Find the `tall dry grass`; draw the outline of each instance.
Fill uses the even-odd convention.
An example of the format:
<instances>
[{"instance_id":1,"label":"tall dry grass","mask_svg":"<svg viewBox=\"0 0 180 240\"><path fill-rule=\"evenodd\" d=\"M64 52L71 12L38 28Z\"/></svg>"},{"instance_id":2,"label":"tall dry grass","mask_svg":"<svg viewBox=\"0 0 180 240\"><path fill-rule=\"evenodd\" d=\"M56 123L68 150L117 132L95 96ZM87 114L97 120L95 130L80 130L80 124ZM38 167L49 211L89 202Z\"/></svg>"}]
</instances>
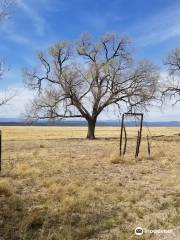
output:
<instances>
[{"instance_id":1,"label":"tall dry grass","mask_svg":"<svg viewBox=\"0 0 180 240\"><path fill-rule=\"evenodd\" d=\"M154 128L150 129L152 136L165 135L151 138L151 159L148 155L147 150L146 134L150 131L143 128L143 136L140 154L138 159L134 158L136 128L127 128L128 140L127 154L123 158L119 158L119 128L109 128L101 127L97 128L97 140L91 141L85 140L86 128L38 127L2 127L3 137L3 158L2 173L0 179L0 236L4 239L11 240L20 239L57 240L106 239L111 240L118 239L123 240L136 239L178 239L178 232L174 230L179 228L180 218L180 179L179 175L180 165L180 146L179 128ZM149 229L173 229L177 237L147 234L139 238L134 235L134 229L138 226Z\"/></svg>"}]
</instances>

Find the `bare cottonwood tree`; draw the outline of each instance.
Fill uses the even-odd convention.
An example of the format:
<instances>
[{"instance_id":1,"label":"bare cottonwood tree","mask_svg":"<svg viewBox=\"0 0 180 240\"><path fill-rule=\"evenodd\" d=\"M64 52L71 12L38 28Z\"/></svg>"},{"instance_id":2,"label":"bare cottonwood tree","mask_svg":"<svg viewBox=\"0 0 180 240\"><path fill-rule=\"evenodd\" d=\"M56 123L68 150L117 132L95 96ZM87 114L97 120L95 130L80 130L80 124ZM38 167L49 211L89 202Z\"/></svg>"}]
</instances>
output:
<instances>
[{"instance_id":1,"label":"bare cottonwood tree","mask_svg":"<svg viewBox=\"0 0 180 240\"><path fill-rule=\"evenodd\" d=\"M168 79L164 85L163 83L163 87L162 94L163 98L165 97L174 98L175 100L175 104L180 101L180 48L174 48L176 49L172 50L171 51L167 56L164 62L165 66L166 66L169 73Z\"/></svg>"},{"instance_id":2,"label":"bare cottonwood tree","mask_svg":"<svg viewBox=\"0 0 180 240\"><path fill-rule=\"evenodd\" d=\"M77 44L69 44L66 42L59 43L49 48L48 52L40 52L38 56L40 63L37 69L25 70L26 82L29 88L40 91L38 96L34 99L29 110L29 116L32 118L41 119L72 118L84 118L88 124L88 128L87 139L95 139L95 130L96 122L98 117L104 109L111 105L117 105L121 111L123 106L127 106L129 111L134 111L140 107L146 108L149 103L155 98L159 76L157 67L148 61L142 61L137 64L133 62L129 39L125 37L119 37L115 34L108 34L104 36L97 42L92 41L88 34L84 34L80 39Z\"/></svg>"}]
</instances>

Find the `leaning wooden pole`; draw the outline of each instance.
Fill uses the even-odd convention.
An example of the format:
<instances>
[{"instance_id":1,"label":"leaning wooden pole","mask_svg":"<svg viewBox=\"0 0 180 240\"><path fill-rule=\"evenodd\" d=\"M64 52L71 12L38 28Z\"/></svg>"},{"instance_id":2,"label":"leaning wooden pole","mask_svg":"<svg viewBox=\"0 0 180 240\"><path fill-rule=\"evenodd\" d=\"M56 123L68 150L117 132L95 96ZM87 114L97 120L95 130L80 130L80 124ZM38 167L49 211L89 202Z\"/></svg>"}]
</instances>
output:
<instances>
[{"instance_id":1,"label":"leaning wooden pole","mask_svg":"<svg viewBox=\"0 0 180 240\"><path fill-rule=\"evenodd\" d=\"M137 158L139 154L140 138L140 132L138 129L138 134L136 143L136 147L135 158Z\"/></svg>"},{"instance_id":2,"label":"leaning wooden pole","mask_svg":"<svg viewBox=\"0 0 180 240\"><path fill-rule=\"evenodd\" d=\"M138 132L137 143L136 148L136 152L135 157L138 157L140 149L142 135L142 131L143 121L143 114L140 114L141 118L140 123L140 130Z\"/></svg>"},{"instance_id":3,"label":"leaning wooden pole","mask_svg":"<svg viewBox=\"0 0 180 240\"><path fill-rule=\"evenodd\" d=\"M123 155L125 155L127 146L127 135L125 126L123 127L124 131L125 141L124 146Z\"/></svg>"},{"instance_id":4,"label":"leaning wooden pole","mask_svg":"<svg viewBox=\"0 0 180 240\"><path fill-rule=\"evenodd\" d=\"M139 149L140 147L142 135L142 131L143 121L143 114L141 114L141 121L140 126L139 139ZM138 152L138 154L139 154L139 153Z\"/></svg>"},{"instance_id":5,"label":"leaning wooden pole","mask_svg":"<svg viewBox=\"0 0 180 240\"><path fill-rule=\"evenodd\" d=\"M147 141L148 153L150 159L151 152L151 148L149 138L148 134L147 137Z\"/></svg>"},{"instance_id":6,"label":"leaning wooden pole","mask_svg":"<svg viewBox=\"0 0 180 240\"><path fill-rule=\"evenodd\" d=\"M120 157L122 154L122 141L123 135L124 121L124 116L125 116L123 113L122 117L121 126L120 139Z\"/></svg>"}]
</instances>

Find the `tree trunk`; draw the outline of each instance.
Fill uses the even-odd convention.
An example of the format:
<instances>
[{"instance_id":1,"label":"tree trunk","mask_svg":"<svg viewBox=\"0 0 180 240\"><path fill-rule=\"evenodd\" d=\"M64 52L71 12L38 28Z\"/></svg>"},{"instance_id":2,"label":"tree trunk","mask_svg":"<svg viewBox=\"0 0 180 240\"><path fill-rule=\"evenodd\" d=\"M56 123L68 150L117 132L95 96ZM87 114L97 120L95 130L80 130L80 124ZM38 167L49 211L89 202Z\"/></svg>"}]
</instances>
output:
<instances>
[{"instance_id":1,"label":"tree trunk","mask_svg":"<svg viewBox=\"0 0 180 240\"><path fill-rule=\"evenodd\" d=\"M87 139L91 140L95 139L95 133L96 119L90 119L92 120L88 120L88 126Z\"/></svg>"}]
</instances>

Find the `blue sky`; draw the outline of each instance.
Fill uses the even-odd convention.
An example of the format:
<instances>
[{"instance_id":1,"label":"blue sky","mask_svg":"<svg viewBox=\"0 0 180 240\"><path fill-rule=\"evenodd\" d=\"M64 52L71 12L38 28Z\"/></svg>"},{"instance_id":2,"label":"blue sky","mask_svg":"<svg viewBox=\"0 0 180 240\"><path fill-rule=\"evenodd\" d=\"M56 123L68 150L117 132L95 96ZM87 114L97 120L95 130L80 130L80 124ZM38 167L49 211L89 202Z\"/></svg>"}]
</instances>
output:
<instances>
[{"instance_id":1,"label":"blue sky","mask_svg":"<svg viewBox=\"0 0 180 240\"><path fill-rule=\"evenodd\" d=\"M70 40L75 41L83 32L88 32L96 39L105 33L112 32L126 34L133 40L134 53L137 59L148 58L161 66L161 71L164 72L162 61L169 50L180 45L180 1L178 0L120 0L42 0L17 0L18 4L11 18L0 27L0 56L4 61L8 63L10 70L4 81L1 81L1 90L13 88L18 91L18 95L14 101L8 106L0 110L1 116L18 116L23 110L26 103L32 94L23 88L21 69L26 66L33 65L36 61L36 51L39 49L45 49L52 44L60 40ZM152 120L178 120L180 113L178 114L179 105L172 109L168 105L168 115L166 110L162 113L159 109L151 109Z\"/></svg>"}]
</instances>

